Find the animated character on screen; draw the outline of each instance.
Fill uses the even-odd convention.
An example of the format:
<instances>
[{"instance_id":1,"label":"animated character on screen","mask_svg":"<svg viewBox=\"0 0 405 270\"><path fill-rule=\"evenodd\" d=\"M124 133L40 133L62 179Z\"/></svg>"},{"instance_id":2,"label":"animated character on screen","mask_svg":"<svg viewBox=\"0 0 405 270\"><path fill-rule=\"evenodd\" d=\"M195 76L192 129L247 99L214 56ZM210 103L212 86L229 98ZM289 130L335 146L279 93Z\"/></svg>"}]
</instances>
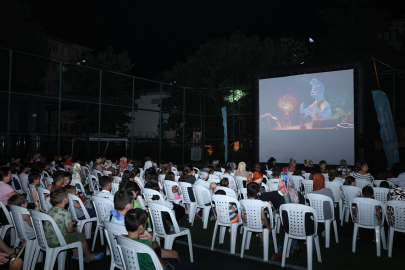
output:
<instances>
[{"instance_id":1,"label":"animated character on screen","mask_svg":"<svg viewBox=\"0 0 405 270\"><path fill-rule=\"evenodd\" d=\"M315 120L320 120L329 118L331 115L331 110L330 105L325 99L323 95L324 95L324 86L321 82L314 78L310 81L311 86L312 84L311 97L315 98L315 101L309 106L307 108L305 102L302 103L300 107L300 114L305 114L306 116L311 115L314 121Z\"/></svg>"}]
</instances>

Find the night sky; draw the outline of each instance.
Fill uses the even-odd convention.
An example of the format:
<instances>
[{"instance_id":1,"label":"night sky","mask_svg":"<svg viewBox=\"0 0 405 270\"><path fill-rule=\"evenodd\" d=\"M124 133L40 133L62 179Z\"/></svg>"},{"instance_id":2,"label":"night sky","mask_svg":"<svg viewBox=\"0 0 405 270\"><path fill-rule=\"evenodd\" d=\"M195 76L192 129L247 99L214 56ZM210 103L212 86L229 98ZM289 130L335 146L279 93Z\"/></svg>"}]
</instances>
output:
<instances>
[{"instance_id":1,"label":"night sky","mask_svg":"<svg viewBox=\"0 0 405 270\"><path fill-rule=\"evenodd\" d=\"M185 61L187 56L191 55L198 50L200 45L209 39L229 37L232 32L240 31L249 37L255 35L262 37L276 37L284 33L291 33L306 40L310 37L316 40L326 35L327 26L325 21L317 11L331 5L335 1L316 0L302 1L213 1L132 1L116 0L112 1L78 0L36 0L27 2L33 6L32 18L44 24L46 34L55 37L87 46L93 48L98 51L105 50L107 46L113 46L116 52L128 51L130 58L135 66L130 74L150 79L156 79L160 73L170 68L178 61Z\"/></svg>"}]
</instances>

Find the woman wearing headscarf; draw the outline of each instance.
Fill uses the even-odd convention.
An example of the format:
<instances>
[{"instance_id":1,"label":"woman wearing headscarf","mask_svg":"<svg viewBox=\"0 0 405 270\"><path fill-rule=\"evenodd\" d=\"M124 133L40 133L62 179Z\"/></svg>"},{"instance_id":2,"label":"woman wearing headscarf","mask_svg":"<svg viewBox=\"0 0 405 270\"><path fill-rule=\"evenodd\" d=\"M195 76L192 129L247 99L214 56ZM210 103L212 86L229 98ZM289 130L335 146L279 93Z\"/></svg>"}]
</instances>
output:
<instances>
[{"instance_id":1,"label":"woman wearing headscarf","mask_svg":"<svg viewBox=\"0 0 405 270\"><path fill-rule=\"evenodd\" d=\"M262 186L263 179L263 175L260 171L256 171L252 173L251 173L248 178L247 180L247 184L254 182L258 184L259 184L260 188L259 192L259 196L263 193L267 192L266 191L265 187Z\"/></svg>"},{"instance_id":2,"label":"woman wearing headscarf","mask_svg":"<svg viewBox=\"0 0 405 270\"><path fill-rule=\"evenodd\" d=\"M72 179L81 181L84 186L85 183L85 178L82 174L81 169L81 165L78 163L73 163L71 168L72 172Z\"/></svg>"},{"instance_id":3,"label":"woman wearing headscarf","mask_svg":"<svg viewBox=\"0 0 405 270\"><path fill-rule=\"evenodd\" d=\"M146 161L144 167L144 169L145 171L150 168L154 166L153 165L151 161L149 160L150 161Z\"/></svg>"},{"instance_id":4,"label":"woman wearing headscarf","mask_svg":"<svg viewBox=\"0 0 405 270\"><path fill-rule=\"evenodd\" d=\"M120 173L125 171L129 166L127 163L127 159L126 157L122 157L120 158L119 167L119 171Z\"/></svg>"},{"instance_id":5,"label":"woman wearing headscarf","mask_svg":"<svg viewBox=\"0 0 405 270\"><path fill-rule=\"evenodd\" d=\"M318 173L314 175L313 180L313 191L309 193L324 195L330 197L334 203L334 196L332 190L328 188L325 188L325 179L323 174L322 173ZM325 219L329 219L332 218L331 208L329 204L330 203L325 203L324 206L324 215Z\"/></svg>"},{"instance_id":6,"label":"woman wearing headscarf","mask_svg":"<svg viewBox=\"0 0 405 270\"><path fill-rule=\"evenodd\" d=\"M248 178L251 172L247 171L246 170L246 166L245 162L240 162L238 166L238 168L235 173L235 177L238 176L244 177Z\"/></svg>"}]
</instances>

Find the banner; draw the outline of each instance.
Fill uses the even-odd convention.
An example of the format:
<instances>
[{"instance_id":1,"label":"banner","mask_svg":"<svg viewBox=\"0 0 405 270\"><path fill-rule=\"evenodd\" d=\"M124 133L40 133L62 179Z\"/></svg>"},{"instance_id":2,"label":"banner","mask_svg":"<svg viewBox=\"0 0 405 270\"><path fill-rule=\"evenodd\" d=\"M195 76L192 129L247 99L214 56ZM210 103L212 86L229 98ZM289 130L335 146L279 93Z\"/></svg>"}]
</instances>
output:
<instances>
[{"instance_id":1,"label":"banner","mask_svg":"<svg viewBox=\"0 0 405 270\"><path fill-rule=\"evenodd\" d=\"M191 148L191 155L190 160L195 161L197 161L201 160L201 148Z\"/></svg>"},{"instance_id":2,"label":"banner","mask_svg":"<svg viewBox=\"0 0 405 270\"><path fill-rule=\"evenodd\" d=\"M380 135L382 140L385 153L388 165L391 166L396 162L399 162L399 157L398 146L395 127L393 121L390 107L388 99L385 93L379 90L372 91L374 101L374 105L377 113L378 121L380 125Z\"/></svg>"},{"instance_id":3,"label":"banner","mask_svg":"<svg viewBox=\"0 0 405 270\"><path fill-rule=\"evenodd\" d=\"M221 108L222 112L223 121L224 131L224 139L225 153L224 158L225 158L224 162L226 163L228 160L228 147L227 130L227 115L226 108L225 106Z\"/></svg>"},{"instance_id":4,"label":"banner","mask_svg":"<svg viewBox=\"0 0 405 270\"><path fill-rule=\"evenodd\" d=\"M203 132L193 132L193 147L195 148L199 148L201 143L202 133Z\"/></svg>"}]
</instances>

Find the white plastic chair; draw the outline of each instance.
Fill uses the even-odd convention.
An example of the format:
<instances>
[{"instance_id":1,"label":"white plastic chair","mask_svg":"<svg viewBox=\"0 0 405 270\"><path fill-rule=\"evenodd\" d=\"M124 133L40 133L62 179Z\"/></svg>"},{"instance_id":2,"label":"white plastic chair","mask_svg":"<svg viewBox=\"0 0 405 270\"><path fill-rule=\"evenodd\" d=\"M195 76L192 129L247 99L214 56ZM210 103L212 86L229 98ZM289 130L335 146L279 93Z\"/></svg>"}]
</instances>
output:
<instances>
[{"instance_id":1,"label":"white plastic chair","mask_svg":"<svg viewBox=\"0 0 405 270\"><path fill-rule=\"evenodd\" d=\"M235 180L231 175L227 174L222 174L220 177L221 181L223 178L227 178L229 182L229 188L233 189L236 194L238 192L238 188Z\"/></svg>"},{"instance_id":2,"label":"white plastic chair","mask_svg":"<svg viewBox=\"0 0 405 270\"><path fill-rule=\"evenodd\" d=\"M313 180L302 180L302 182L304 186L305 194L307 194L313 191Z\"/></svg>"},{"instance_id":3,"label":"white plastic chair","mask_svg":"<svg viewBox=\"0 0 405 270\"><path fill-rule=\"evenodd\" d=\"M373 188L374 192L374 199L375 199L379 201L384 203L388 201L387 200L388 192L391 190L387 188L383 188L375 187Z\"/></svg>"},{"instance_id":4,"label":"white plastic chair","mask_svg":"<svg viewBox=\"0 0 405 270\"><path fill-rule=\"evenodd\" d=\"M102 174L104 176L108 176L112 174L112 172L107 170L104 170Z\"/></svg>"},{"instance_id":5,"label":"white plastic chair","mask_svg":"<svg viewBox=\"0 0 405 270\"><path fill-rule=\"evenodd\" d=\"M184 182L180 182L178 183L181 189L182 194L181 195L183 203L183 204L187 205L189 220L189 221L193 226L196 211L197 207L197 203L196 202L192 202L190 198L188 188L191 188L192 192L193 190L194 198L196 198L193 188L193 187L190 183Z\"/></svg>"},{"instance_id":6,"label":"white plastic chair","mask_svg":"<svg viewBox=\"0 0 405 270\"><path fill-rule=\"evenodd\" d=\"M57 167L57 170L60 171L65 171L65 169L60 167Z\"/></svg>"},{"instance_id":7,"label":"white plastic chair","mask_svg":"<svg viewBox=\"0 0 405 270\"><path fill-rule=\"evenodd\" d=\"M388 235L388 257L392 259L392 251L393 247L394 235L395 231L405 233L405 201L389 201L387 202L386 203L386 219L389 226Z\"/></svg>"},{"instance_id":8,"label":"white plastic chair","mask_svg":"<svg viewBox=\"0 0 405 270\"><path fill-rule=\"evenodd\" d=\"M218 175L216 175L210 174L207 180L207 182L214 183L212 182L216 183L219 183L220 181L220 179Z\"/></svg>"},{"instance_id":9,"label":"white plastic chair","mask_svg":"<svg viewBox=\"0 0 405 270\"><path fill-rule=\"evenodd\" d=\"M0 235L1 239L4 239L5 236L7 231L10 229L11 229L10 234L11 238L10 241L13 245L15 243L16 235L16 231L14 227L12 217L9 212L8 210L2 202L0 200L0 207L3 211L5 215L8 222L8 224L6 225L2 225L0 228Z\"/></svg>"},{"instance_id":10,"label":"white plastic chair","mask_svg":"<svg viewBox=\"0 0 405 270\"><path fill-rule=\"evenodd\" d=\"M23 192L24 193L28 195L28 175L26 175L20 174L18 177L20 181L20 185Z\"/></svg>"},{"instance_id":11,"label":"white plastic chair","mask_svg":"<svg viewBox=\"0 0 405 270\"><path fill-rule=\"evenodd\" d=\"M222 175L222 171L220 172L215 171L214 170L213 175L219 176L218 177Z\"/></svg>"},{"instance_id":12,"label":"white plastic chair","mask_svg":"<svg viewBox=\"0 0 405 270\"><path fill-rule=\"evenodd\" d=\"M236 199L237 200L238 198L234 191L231 189L226 187L218 186L215 189L215 191L221 190L225 191L227 197L228 196L229 196Z\"/></svg>"},{"instance_id":13,"label":"white plastic chair","mask_svg":"<svg viewBox=\"0 0 405 270\"><path fill-rule=\"evenodd\" d=\"M385 215L385 204L381 202L374 199L364 198L355 198L350 201L351 215L354 224L352 244L352 252L355 253L356 251L356 245L358 229L359 227L361 228L374 229L376 235L377 257L381 257L381 241L384 249L387 249L385 237L384 225ZM381 206L382 216L381 220L377 220L376 215L376 211L375 206ZM357 205L358 212L357 213L357 217L355 217L354 212L354 208L353 204Z\"/></svg>"},{"instance_id":14,"label":"white plastic chair","mask_svg":"<svg viewBox=\"0 0 405 270\"><path fill-rule=\"evenodd\" d=\"M237 234L237 230L240 225L242 225L241 218L241 212L240 203L235 199L229 196L219 195L212 195L211 199L215 206L217 213L217 220L215 224L211 247L213 251L216 238L218 227L220 227L219 242L221 245L224 241L225 233L227 227L230 227L231 234L230 253L233 254L235 253ZM231 223L229 212L229 203L231 203L237 207L239 217L239 221L236 223Z\"/></svg>"},{"instance_id":15,"label":"white plastic chair","mask_svg":"<svg viewBox=\"0 0 405 270\"><path fill-rule=\"evenodd\" d=\"M153 249L146 245L123 236L115 236L118 244L118 249L120 253L121 258L124 263L126 269L136 269L136 270L140 269L137 254L148 254L151 258L154 264L155 270L163 270L159 259Z\"/></svg>"},{"instance_id":16,"label":"white plastic chair","mask_svg":"<svg viewBox=\"0 0 405 270\"><path fill-rule=\"evenodd\" d=\"M263 260L268 262L269 244L269 232L267 227L263 228L261 214L262 209L267 208L269 211L269 217L272 237L275 253L278 253L276 234L276 230L272 214L272 208L268 202L264 202L257 200L248 200L241 200L240 203L242 209L245 213L246 224L244 224L243 238L242 242L241 253L240 257L243 258L245 249L249 249L249 245L251 238L252 232L259 232L263 233Z\"/></svg>"},{"instance_id":17,"label":"white plastic chair","mask_svg":"<svg viewBox=\"0 0 405 270\"><path fill-rule=\"evenodd\" d=\"M35 186L31 184L29 184L27 190L28 190L27 197L26 197L29 202L30 203L34 203L36 206L37 202L34 199L34 192L32 191L36 190L36 186Z\"/></svg>"},{"instance_id":18,"label":"white plastic chair","mask_svg":"<svg viewBox=\"0 0 405 270\"><path fill-rule=\"evenodd\" d=\"M102 175L103 177L103 173L100 171L96 169L93 169L93 174L96 178L98 180Z\"/></svg>"},{"instance_id":19,"label":"white plastic chair","mask_svg":"<svg viewBox=\"0 0 405 270\"><path fill-rule=\"evenodd\" d=\"M50 203L47 202L45 198L45 194L49 196L50 195L50 191L44 188L42 188L38 186L36 186L36 188L38 196L40 203L40 208L41 212L46 213L51 209L51 207Z\"/></svg>"},{"instance_id":20,"label":"white plastic chair","mask_svg":"<svg viewBox=\"0 0 405 270\"><path fill-rule=\"evenodd\" d=\"M325 181L329 181L329 175L326 173L322 173L322 174L324 177Z\"/></svg>"},{"instance_id":21,"label":"white plastic chair","mask_svg":"<svg viewBox=\"0 0 405 270\"><path fill-rule=\"evenodd\" d=\"M342 211L340 212L341 226L343 226L343 221L345 218L345 222L349 222L350 201L355 198L359 197L361 195L362 191L359 187L349 186L347 186L343 185L342 187L341 185L342 194L341 192L342 197L342 201L343 201L341 209Z\"/></svg>"},{"instance_id":22,"label":"white plastic chair","mask_svg":"<svg viewBox=\"0 0 405 270\"><path fill-rule=\"evenodd\" d=\"M277 191L278 189L279 179L272 179L268 181L267 184L268 186L270 191Z\"/></svg>"},{"instance_id":23,"label":"white plastic chair","mask_svg":"<svg viewBox=\"0 0 405 270\"><path fill-rule=\"evenodd\" d=\"M158 204L164 205L164 199L163 195L159 192L152 189L147 188L143 188L142 191L142 193L144 197L147 204L148 204L151 202L160 203ZM159 200L152 200L152 197L156 195L157 196L159 196Z\"/></svg>"},{"instance_id":24,"label":"white plastic chair","mask_svg":"<svg viewBox=\"0 0 405 270\"><path fill-rule=\"evenodd\" d=\"M32 239L28 239L24 226L24 221L21 216L25 214L29 216L30 214L27 209L19 206L13 205L8 205L13 221L14 227L17 233L17 238L13 246L18 246L20 241L22 242L26 241L26 246L23 264L23 270L29 270L31 265L31 260L33 256L34 252L37 247L37 243L36 238Z\"/></svg>"},{"instance_id":25,"label":"white plastic chair","mask_svg":"<svg viewBox=\"0 0 405 270\"><path fill-rule=\"evenodd\" d=\"M105 205L110 205L114 210L114 203L108 199L96 196L92 196L92 202L97 215L96 220L97 221L94 236L93 242L92 251L94 250L95 244L97 237L98 232L100 232L101 244L102 245L104 245L104 234L103 236L104 223L106 219L106 218L111 215L105 211Z\"/></svg>"},{"instance_id":26,"label":"white plastic chair","mask_svg":"<svg viewBox=\"0 0 405 270\"><path fill-rule=\"evenodd\" d=\"M301 185L303 180L305 180L302 176L298 176L295 175L291 176L291 178L293 181L295 189L298 191L301 189Z\"/></svg>"},{"instance_id":27,"label":"white plastic chair","mask_svg":"<svg viewBox=\"0 0 405 270\"><path fill-rule=\"evenodd\" d=\"M303 176L305 180L309 180L310 173L304 173Z\"/></svg>"},{"instance_id":28,"label":"white plastic chair","mask_svg":"<svg viewBox=\"0 0 405 270\"><path fill-rule=\"evenodd\" d=\"M335 235L336 243L338 243L338 238L337 223L335 218L334 209L334 204L331 198L327 196L319 194L315 194L309 193L311 194L306 194L306 199L309 200L310 206L316 210L317 214L317 221L325 224L325 247L328 248L330 247L330 239L331 223L333 222L334 229ZM331 209L330 211L331 215L330 217L326 217L325 214L324 203L328 201Z\"/></svg>"},{"instance_id":29,"label":"white plastic chair","mask_svg":"<svg viewBox=\"0 0 405 270\"><path fill-rule=\"evenodd\" d=\"M114 195L115 195L116 191L117 193L119 189L119 184L115 183L111 183L111 194Z\"/></svg>"},{"instance_id":30,"label":"white plastic chair","mask_svg":"<svg viewBox=\"0 0 405 270\"><path fill-rule=\"evenodd\" d=\"M176 174L175 178L175 182L178 182L180 177L181 176L177 176Z\"/></svg>"},{"instance_id":31,"label":"white plastic chair","mask_svg":"<svg viewBox=\"0 0 405 270\"><path fill-rule=\"evenodd\" d=\"M98 178L97 178L93 175L89 174L88 176L89 188L92 193L94 193L91 195L98 195L96 194L100 191L99 190Z\"/></svg>"},{"instance_id":32,"label":"white plastic chair","mask_svg":"<svg viewBox=\"0 0 405 270\"><path fill-rule=\"evenodd\" d=\"M77 227L78 226L79 227L78 232L82 232L82 231L85 225L85 231L86 239L90 239L91 237L92 221L97 221L97 217L91 218L90 217L85 206L83 204L81 200L78 196L72 194L68 194L69 203L68 207L73 219L78 220L78 221ZM74 202L79 202L80 205L85 217L85 219L81 220L79 220L78 219L75 211Z\"/></svg>"},{"instance_id":33,"label":"white plastic chair","mask_svg":"<svg viewBox=\"0 0 405 270\"><path fill-rule=\"evenodd\" d=\"M122 178L118 176L113 176L114 183L115 183L119 184L122 180Z\"/></svg>"},{"instance_id":34,"label":"white plastic chair","mask_svg":"<svg viewBox=\"0 0 405 270\"><path fill-rule=\"evenodd\" d=\"M54 181L53 182L53 178L51 178L45 177L45 181L47 185L47 186L52 185Z\"/></svg>"},{"instance_id":35,"label":"white plastic chair","mask_svg":"<svg viewBox=\"0 0 405 270\"><path fill-rule=\"evenodd\" d=\"M34 253L32 260L34 262L36 262L38 258L40 250L45 251L46 255L44 270L53 270L56 258L58 258L58 269L60 270L64 269L66 257L67 250L77 248L78 250L79 259L78 261L80 270L84 270L83 261L83 255L82 242L78 241L70 244L66 244L66 242L59 228L53 218L46 214L33 210L28 210L30 214L32 223L34 228L38 245ZM50 222L60 243L60 247L52 248L48 246L44 229L43 221Z\"/></svg>"},{"instance_id":36,"label":"white plastic chair","mask_svg":"<svg viewBox=\"0 0 405 270\"><path fill-rule=\"evenodd\" d=\"M126 226L121 225L111 222L105 221L104 224L104 230L109 248L112 252L110 270L114 270L115 266L116 267L120 269L124 269L124 267L119 250L118 245L116 238L116 236L127 235L128 233L125 227Z\"/></svg>"},{"instance_id":37,"label":"white plastic chair","mask_svg":"<svg viewBox=\"0 0 405 270\"><path fill-rule=\"evenodd\" d=\"M239 195L241 199L248 199L247 192L247 188L243 188L241 189L240 190Z\"/></svg>"},{"instance_id":38,"label":"white plastic chair","mask_svg":"<svg viewBox=\"0 0 405 270\"><path fill-rule=\"evenodd\" d=\"M211 196L209 190L208 191L205 187L197 185L193 185L193 188L197 204L196 206L198 209L202 209L202 213L203 229L207 229L208 222L210 210L211 208L211 203L210 205L206 205L204 204L204 200L203 193L206 193L206 195L209 199Z\"/></svg>"},{"instance_id":39,"label":"white plastic chair","mask_svg":"<svg viewBox=\"0 0 405 270\"><path fill-rule=\"evenodd\" d=\"M67 172L71 172L71 166L67 165L62 165L64 166L64 170Z\"/></svg>"},{"instance_id":40,"label":"white plastic chair","mask_svg":"<svg viewBox=\"0 0 405 270\"><path fill-rule=\"evenodd\" d=\"M381 182L385 181L389 183L389 187L391 188L395 188L396 186L396 184L394 182L386 180L374 180L373 182L373 186L376 187L380 187Z\"/></svg>"},{"instance_id":41,"label":"white plastic chair","mask_svg":"<svg viewBox=\"0 0 405 270\"><path fill-rule=\"evenodd\" d=\"M243 181L247 181L247 178L246 177L236 176L234 178L235 182L236 180L236 184L238 188L239 191L242 188L244 188L243 183Z\"/></svg>"},{"instance_id":42,"label":"white plastic chair","mask_svg":"<svg viewBox=\"0 0 405 270\"><path fill-rule=\"evenodd\" d=\"M325 187L330 189L332 192L334 197L335 205L338 204L339 214L339 218L341 217L341 213L343 208L343 203L341 193L341 188L342 184L338 182L332 182L328 181L325 183Z\"/></svg>"},{"instance_id":43,"label":"white plastic chair","mask_svg":"<svg viewBox=\"0 0 405 270\"><path fill-rule=\"evenodd\" d=\"M279 209L280 213L281 219L282 224L285 231L284 245L283 247L282 262L281 266L285 268L285 259L289 257L292 239L306 240L307 250L307 269L312 270L313 263L312 262L312 250L313 240L315 243L317 254L318 262L322 262L321 257L319 241L319 238L317 234L317 214L315 210L311 207L305 205L295 204L282 204ZM308 227L312 229L312 224L305 225L310 220L313 222L313 230L307 231ZM311 219L307 219L304 217L308 214L307 213L311 215Z\"/></svg>"},{"instance_id":44,"label":"white plastic chair","mask_svg":"<svg viewBox=\"0 0 405 270\"><path fill-rule=\"evenodd\" d=\"M188 239L190 257L190 261L193 262L193 254L191 234L190 230L187 228L179 227L178 222L177 224L176 218L172 211L167 207L157 203L152 202L148 204L148 206L154 227L154 233L158 242L160 242L160 238L165 238L164 245L164 249L172 250L173 243L175 238L180 236L187 235ZM171 221L174 228L174 233L173 233L167 235L163 225L162 212L167 212L170 216Z\"/></svg>"},{"instance_id":45,"label":"white plastic chair","mask_svg":"<svg viewBox=\"0 0 405 270\"><path fill-rule=\"evenodd\" d=\"M175 200L174 195L172 191L172 187L174 186L178 187L180 185L176 182L168 180L164 180L163 183L163 187L165 191L166 196L168 200L169 201L173 203L179 204L181 201L181 199Z\"/></svg>"},{"instance_id":46,"label":"white plastic chair","mask_svg":"<svg viewBox=\"0 0 405 270\"><path fill-rule=\"evenodd\" d=\"M77 188L77 184L79 186L81 191L84 192L85 192L83 184L82 185L81 181L73 179L70 183L71 186L76 186Z\"/></svg>"},{"instance_id":47,"label":"white plastic chair","mask_svg":"<svg viewBox=\"0 0 405 270\"><path fill-rule=\"evenodd\" d=\"M17 193L22 194L23 194L23 191L21 186L21 182L18 176L13 174L11 176L12 181L11 179L11 185L12 187ZM19 190L15 185L14 181L17 181L20 186Z\"/></svg>"},{"instance_id":48,"label":"white plastic chair","mask_svg":"<svg viewBox=\"0 0 405 270\"><path fill-rule=\"evenodd\" d=\"M368 186L372 186L372 183L369 181L362 179L355 179L356 181L356 187L359 187L362 191L363 187Z\"/></svg>"}]
</instances>

